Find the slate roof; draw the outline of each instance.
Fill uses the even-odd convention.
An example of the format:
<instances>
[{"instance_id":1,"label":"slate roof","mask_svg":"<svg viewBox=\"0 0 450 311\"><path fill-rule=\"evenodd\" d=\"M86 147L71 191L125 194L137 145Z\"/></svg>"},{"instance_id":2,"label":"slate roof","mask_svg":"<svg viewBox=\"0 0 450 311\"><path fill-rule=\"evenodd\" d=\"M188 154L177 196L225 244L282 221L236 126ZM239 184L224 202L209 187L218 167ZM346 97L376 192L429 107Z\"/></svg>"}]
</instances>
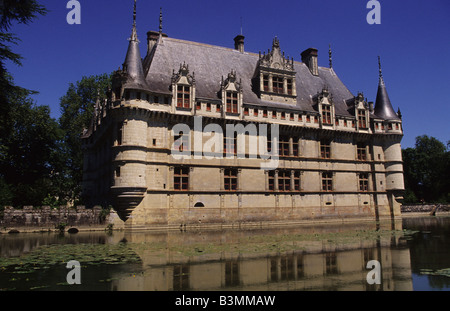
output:
<instances>
[{"instance_id":1,"label":"slate roof","mask_svg":"<svg viewBox=\"0 0 450 311\"><path fill-rule=\"evenodd\" d=\"M218 100L222 77L226 78L231 71L235 69L237 79L242 81L244 104L260 105L264 107L283 108L311 112L315 112L313 97L326 86L333 98L337 115L350 116L346 102L355 97L336 75L333 69L320 67L318 76L312 75L308 67L303 62L294 62L294 68L296 72L297 104L293 105L261 100L256 93L252 84L258 66L259 54L246 52L242 53L234 49L166 37L158 42L151 53L150 67L146 76L148 90L156 93L171 94L170 88L173 71L177 72L181 64L185 63L189 66L190 74L195 73L196 89L196 97L205 99Z\"/></svg>"},{"instance_id":2,"label":"slate roof","mask_svg":"<svg viewBox=\"0 0 450 311\"><path fill-rule=\"evenodd\" d=\"M390 101L385 85L383 78L380 76L377 94L374 111L374 115L379 118L386 120L400 120L399 116L395 112Z\"/></svg>"},{"instance_id":3,"label":"slate roof","mask_svg":"<svg viewBox=\"0 0 450 311\"><path fill-rule=\"evenodd\" d=\"M139 47L139 42L137 36L136 26L134 24L133 27L127 52L123 66L123 70L127 73L128 77L127 81L124 87L129 88L140 89L144 89L144 90L148 88L145 81L144 74L143 66L140 52Z\"/></svg>"}]
</instances>

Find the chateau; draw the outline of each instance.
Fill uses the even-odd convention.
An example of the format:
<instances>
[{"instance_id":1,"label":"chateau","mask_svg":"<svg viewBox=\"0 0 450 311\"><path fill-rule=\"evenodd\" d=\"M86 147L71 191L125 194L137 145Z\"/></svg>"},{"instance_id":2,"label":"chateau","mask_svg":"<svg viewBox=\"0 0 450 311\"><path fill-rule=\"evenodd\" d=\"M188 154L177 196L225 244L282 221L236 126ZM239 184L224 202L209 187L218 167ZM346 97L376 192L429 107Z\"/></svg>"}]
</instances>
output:
<instances>
[{"instance_id":1,"label":"chateau","mask_svg":"<svg viewBox=\"0 0 450 311\"><path fill-rule=\"evenodd\" d=\"M161 15L159 31L148 31L147 36L147 53L142 60L137 35L135 6L133 27L124 63L114 74L107 101L97 103L90 128L83 133L84 167L83 190L87 206L112 205L127 227L173 227L198 224L224 225L296 222L321 219L392 218L400 216L400 202L404 188L402 159L400 142L403 136L401 114L395 112L389 99L380 66L378 90L375 102L367 102L362 93L353 95L338 77L332 67L330 50L330 66L318 66L318 49L310 48L302 52L299 61L285 56L277 37L266 52L252 53L244 49L244 35L234 37L234 49L171 38L162 32Z\"/></svg>"}]
</instances>

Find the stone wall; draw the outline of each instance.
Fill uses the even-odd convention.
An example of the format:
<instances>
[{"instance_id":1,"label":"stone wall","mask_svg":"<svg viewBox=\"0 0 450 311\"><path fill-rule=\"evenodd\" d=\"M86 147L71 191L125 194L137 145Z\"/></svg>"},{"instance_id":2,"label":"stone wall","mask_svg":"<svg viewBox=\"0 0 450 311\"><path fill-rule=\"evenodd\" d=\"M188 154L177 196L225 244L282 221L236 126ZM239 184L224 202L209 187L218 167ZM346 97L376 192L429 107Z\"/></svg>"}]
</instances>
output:
<instances>
[{"instance_id":1,"label":"stone wall","mask_svg":"<svg viewBox=\"0 0 450 311\"><path fill-rule=\"evenodd\" d=\"M32 206L24 206L21 210L6 206L0 217L0 226L2 229L9 228L38 228L53 229L63 223L67 228L72 227L91 227L93 226L102 227L106 226L109 222L111 215L105 215L100 206L97 206L91 209L87 209L83 206L79 206L72 208L66 206L62 206L59 208L52 208L49 206L44 206L40 208L35 208Z\"/></svg>"}]
</instances>

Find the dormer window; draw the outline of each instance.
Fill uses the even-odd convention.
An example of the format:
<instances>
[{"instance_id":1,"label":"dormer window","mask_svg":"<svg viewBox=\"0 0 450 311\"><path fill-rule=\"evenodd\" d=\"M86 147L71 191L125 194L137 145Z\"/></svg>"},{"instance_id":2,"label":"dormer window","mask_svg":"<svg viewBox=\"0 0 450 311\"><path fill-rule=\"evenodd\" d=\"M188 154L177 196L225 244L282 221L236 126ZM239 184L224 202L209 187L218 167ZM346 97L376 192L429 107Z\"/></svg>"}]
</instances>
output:
<instances>
[{"instance_id":1,"label":"dormer window","mask_svg":"<svg viewBox=\"0 0 450 311\"><path fill-rule=\"evenodd\" d=\"M177 88L177 107L182 108L190 108L190 86L186 85L178 85Z\"/></svg>"},{"instance_id":2,"label":"dormer window","mask_svg":"<svg viewBox=\"0 0 450 311\"><path fill-rule=\"evenodd\" d=\"M364 99L364 95L360 92L354 99L350 101L350 105L353 105L354 107L355 122L353 122L353 127L358 129L362 129L364 130L368 129L369 111L367 102Z\"/></svg>"},{"instance_id":3,"label":"dormer window","mask_svg":"<svg viewBox=\"0 0 450 311\"><path fill-rule=\"evenodd\" d=\"M282 94L284 94L283 87L284 82L282 77L278 77L274 76L272 79L273 82L272 83L273 87L272 88L273 93Z\"/></svg>"},{"instance_id":4,"label":"dormer window","mask_svg":"<svg viewBox=\"0 0 450 311\"><path fill-rule=\"evenodd\" d=\"M331 106L325 105L323 106L322 107L322 120L323 124L331 125L332 124L331 119Z\"/></svg>"},{"instance_id":5,"label":"dormer window","mask_svg":"<svg viewBox=\"0 0 450 311\"><path fill-rule=\"evenodd\" d=\"M187 64L183 63L180 67L178 73L173 72L172 79L172 89L174 101L176 108L181 109L191 109L195 100L195 81L194 74L189 74L189 68Z\"/></svg>"},{"instance_id":6,"label":"dormer window","mask_svg":"<svg viewBox=\"0 0 450 311\"><path fill-rule=\"evenodd\" d=\"M236 115L240 113L240 108L242 105L242 92L241 81L237 82L236 72L233 69L228 75L227 79L224 80L222 76L221 88L222 98L226 114L232 114Z\"/></svg>"},{"instance_id":7,"label":"dormer window","mask_svg":"<svg viewBox=\"0 0 450 311\"><path fill-rule=\"evenodd\" d=\"M259 78L260 88L259 87L261 99L275 101L282 101L285 103L296 104L295 96L296 97L295 77L294 64L293 59L290 59L281 52L278 39L276 37L273 42L272 51L267 54L259 55L258 72L257 80Z\"/></svg>"},{"instance_id":8,"label":"dormer window","mask_svg":"<svg viewBox=\"0 0 450 311\"><path fill-rule=\"evenodd\" d=\"M226 112L229 113L238 113L238 92L228 91L226 93Z\"/></svg>"},{"instance_id":9,"label":"dormer window","mask_svg":"<svg viewBox=\"0 0 450 311\"><path fill-rule=\"evenodd\" d=\"M286 79L287 83L287 94L289 95L293 95L293 83L292 81L294 80L290 79Z\"/></svg>"},{"instance_id":10,"label":"dormer window","mask_svg":"<svg viewBox=\"0 0 450 311\"><path fill-rule=\"evenodd\" d=\"M316 98L319 112L321 117L321 121L322 125L331 126L332 126L334 118L334 106L333 102L332 97L326 87L324 87L322 91L316 95Z\"/></svg>"},{"instance_id":11,"label":"dormer window","mask_svg":"<svg viewBox=\"0 0 450 311\"><path fill-rule=\"evenodd\" d=\"M263 89L265 92L269 92L269 75L263 75Z\"/></svg>"},{"instance_id":12,"label":"dormer window","mask_svg":"<svg viewBox=\"0 0 450 311\"><path fill-rule=\"evenodd\" d=\"M360 110L358 110L358 127L361 129L365 129L367 128L367 124L366 111L362 109Z\"/></svg>"}]
</instances>

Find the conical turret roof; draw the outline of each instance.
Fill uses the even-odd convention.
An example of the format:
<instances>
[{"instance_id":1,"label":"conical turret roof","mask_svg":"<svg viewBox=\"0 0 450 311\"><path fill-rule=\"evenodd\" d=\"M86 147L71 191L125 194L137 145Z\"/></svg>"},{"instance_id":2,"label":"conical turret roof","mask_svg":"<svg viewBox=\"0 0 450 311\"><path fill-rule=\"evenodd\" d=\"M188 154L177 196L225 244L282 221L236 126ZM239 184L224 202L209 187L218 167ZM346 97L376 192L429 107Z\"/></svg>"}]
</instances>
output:
<instances>
[{"instance_id":1,"label":"conical turret roof","mask_svg":"<svg viewBox=\"0 0 450 311\"><path fill-rule=\"evenodd\" d=\"M380 59L379 62L379 82L376 100L374 110L374 114L378 117L387 120L401 120L395 112L390 101L385 84L383 78L381 70Z\"/></svg>"},{"instance_id":2,"label":"conical turret roof","mask_svg":"<svg viewBox=\"0 0 450 311\"><path fill-rule=\"evenodd\" d=\"M139 42L137 34L136 23L136 0L135 1L134 7L133 24L131 36L129 39L129 44L127 52L123 66L123 71L128 75L128 79L125 87L132 88L143 88L146 86L144 73L142 61L140 52L139 47Z\"/></svg>"}]
</instances>

